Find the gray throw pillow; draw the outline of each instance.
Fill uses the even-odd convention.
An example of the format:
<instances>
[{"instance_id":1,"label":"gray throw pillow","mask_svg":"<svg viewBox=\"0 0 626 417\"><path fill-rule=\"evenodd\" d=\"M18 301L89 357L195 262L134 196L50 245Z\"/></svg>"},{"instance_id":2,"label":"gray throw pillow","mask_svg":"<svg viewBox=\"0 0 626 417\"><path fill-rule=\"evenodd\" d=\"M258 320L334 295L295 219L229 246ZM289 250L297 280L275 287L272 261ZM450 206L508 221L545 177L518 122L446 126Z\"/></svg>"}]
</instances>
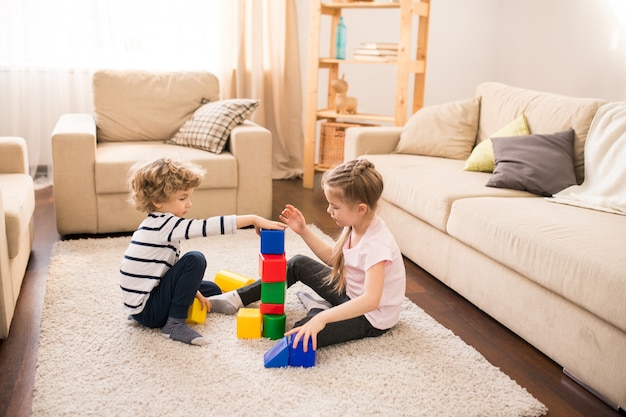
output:
<instances>
[{"instance_id":1,"label":"gray throw pillow","mask_svg":"<svg viewBox=\"0 0 626 417\"><path fill-rule=\"evenodd\" d=\"M526 191L544 196L550 196L576 183L576 178L574 168L574 142L575 136L573 128L569 130L552 134L537 134L507 138L492 138L495 161L495 168L486 186L500 188L506 188Z\"/></svg>"}]
</instances>

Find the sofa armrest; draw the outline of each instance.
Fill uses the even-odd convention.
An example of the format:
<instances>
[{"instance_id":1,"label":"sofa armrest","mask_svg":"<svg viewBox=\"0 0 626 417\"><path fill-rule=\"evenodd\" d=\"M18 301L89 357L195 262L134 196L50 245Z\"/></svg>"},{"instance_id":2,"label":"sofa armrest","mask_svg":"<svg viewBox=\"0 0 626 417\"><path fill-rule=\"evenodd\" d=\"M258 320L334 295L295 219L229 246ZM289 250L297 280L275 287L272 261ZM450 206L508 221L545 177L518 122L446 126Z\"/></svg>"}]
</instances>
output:
<instances>
[{"instance_id":1,"label":"sofa armrest","mask_svg":"<svg viewBox=\"0 0 626 417\"><path fill-rule=\"evenodd\" d=\"M352 160L366 154L383 154L392 153L398 143L403 127L386 127L352 127L346 130L346 135L344 145L344 161Z\"/></svg>"},{"instance_id":2,"label":"sofa armrest","mask_svg":"<svg viewBox=\"0 0 626 417\"><path fill-rule=\"evenodd\" d=\"M63 114L59 119L53 131L51 140L52 148L54 193L57 228L59 234L63 235L77 233L97 233L98 229L97 220L97 208L95 188L96 128L95 120L91 114Z\"/></svg>"},{"instance_id":3,"label":"sofa armrest","mask_svg":"<svg viewBox=\"0 0 626 417\"><path fill-rule=\"evenodd\" d=\"M0 188L0 339L5 339L8 335L11 322L13 317L15 304L13 294L10 264L9 265L8 244L6 234L5 219L2 196L2 191ZM0 155L4 156L1 152Z\"/></svg>"},{"instance_id":4,"label":"sofa armrest","mask_svg":"<svg viewBox=\"0 0 626 417\"><path fill-rule=\"evenodd\" d=\"M272 214L272 136L270 131L250 121L246 121L242 124L237 126L231 131L228 149L237 160L238 178L237 201L237 214L256 214L263 217L270 218Z\"/></svg>"},{"instance_id":5,"label":"sofa armrest","mask_svg":"<svg viewBox=\"0 0 626 417\"><path fill-rule=\"evenodd\" d=\"M29 165L27 147L25 139L18 137L0 137L0 173L6 174L9 173L20 173L29 174Z\"/></svg>"}]
</instances>

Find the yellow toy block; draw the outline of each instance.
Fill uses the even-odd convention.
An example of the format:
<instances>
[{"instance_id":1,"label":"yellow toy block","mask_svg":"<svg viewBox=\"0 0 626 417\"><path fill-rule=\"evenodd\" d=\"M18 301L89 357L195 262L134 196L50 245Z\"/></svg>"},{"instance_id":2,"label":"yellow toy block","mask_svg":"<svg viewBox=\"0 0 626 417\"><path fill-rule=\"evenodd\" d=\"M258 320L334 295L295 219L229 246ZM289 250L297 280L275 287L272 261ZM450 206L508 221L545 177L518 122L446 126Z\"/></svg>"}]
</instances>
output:
<instances>
[{"instance_id":1,"label":"yellow toy block","mask_svg":"<svg viewBox=\"0 0 626 417\"><path fill-rule=\"evenodd\" d=\"M237 338L261 338L262 332L262 315L259 308L239 308L237 315Z\"/></svg>"},{"instance_id":2,"label":"yellow toy block","mask_svg":"<svg viewBox=\"0 0 626 417\"><path fill-rule=\"evenodd\" d=\"M194 297L194 300L188 311L187 323L196 324L200 324L205 322L206 318L207 311L206 309L202 309L202 305L198 299Z\"/></svg>"},{"instance_id":3,"label":"yellow toy block","mask_svg":"<svg viewBox=\"0 0 626 417\"><path fill-rule=\"evenodd\" d=\"M225 270L221 270L216 273L214 278L214 282L218 285L223 292L227 292L238 289L254 282L254 279L237 273Z\"/></svg>"}]
</instances>

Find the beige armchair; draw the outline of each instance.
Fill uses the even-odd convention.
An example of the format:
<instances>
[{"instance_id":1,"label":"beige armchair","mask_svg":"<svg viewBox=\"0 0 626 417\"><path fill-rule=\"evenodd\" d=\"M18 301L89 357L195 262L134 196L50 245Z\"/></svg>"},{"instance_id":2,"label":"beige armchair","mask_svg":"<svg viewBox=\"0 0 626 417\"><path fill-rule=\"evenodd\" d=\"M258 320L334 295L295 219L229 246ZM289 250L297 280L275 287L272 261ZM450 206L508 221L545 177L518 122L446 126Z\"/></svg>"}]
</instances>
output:
<instances>
[{"instance_id":1,"label":"beige armchair","mask_svg":"<svg viewBox=\"0 0 626 417\"><path fill-rule=\"evenodd\" d=\"M65 114L59 120L52 134L52 147L55 205L58 234L96 234L133 231L145 216L128 204L127 178L129 169L137 162L150 160L166 156L189 160L203 167L208 174L194 194L190 217L201 218L223 214L256 214L266 217L271 216L272 192L272 137L268 130L247 120L233 128L223 151L219 154L192 147L167 143L185 122L196 115L203 102L219 103L219 81L213 74L206 72L180 72L98 71L93 76L94 114Z\"/></svg>"},{"instance_id":2,"label":"beige armchair","mask_svg":"<svg viewBox=\"0 0 626 417\"><path fill-rule=\"evenodd\" d=\"M24 138L14 137L0 137L0 340L7 337L24 276L31 252L34 234L34 224L33 219L35 204L35 197L33 180L29 173L27 146Z\"/></svg>"}]
</instances>

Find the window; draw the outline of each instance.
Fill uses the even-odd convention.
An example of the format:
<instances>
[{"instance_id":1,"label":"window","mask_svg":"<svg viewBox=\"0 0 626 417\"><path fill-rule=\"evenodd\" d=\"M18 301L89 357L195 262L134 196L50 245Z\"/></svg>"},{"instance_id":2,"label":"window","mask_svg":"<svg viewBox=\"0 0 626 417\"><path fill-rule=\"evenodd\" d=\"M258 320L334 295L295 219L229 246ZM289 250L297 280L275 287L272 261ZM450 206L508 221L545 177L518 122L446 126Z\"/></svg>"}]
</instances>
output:
<instances>
[{"instance_id":1,"label":"window","mask_svg":"<svg viewBox=\"0 0 626 417\"><path fill-rule=\"evenodd\" d=\"M161 70L201 70L218 71L220 55L222 11L221 0L90 0L0 0L0 66L15 68L139 68Z\"/></svg>"}]
</instances>

